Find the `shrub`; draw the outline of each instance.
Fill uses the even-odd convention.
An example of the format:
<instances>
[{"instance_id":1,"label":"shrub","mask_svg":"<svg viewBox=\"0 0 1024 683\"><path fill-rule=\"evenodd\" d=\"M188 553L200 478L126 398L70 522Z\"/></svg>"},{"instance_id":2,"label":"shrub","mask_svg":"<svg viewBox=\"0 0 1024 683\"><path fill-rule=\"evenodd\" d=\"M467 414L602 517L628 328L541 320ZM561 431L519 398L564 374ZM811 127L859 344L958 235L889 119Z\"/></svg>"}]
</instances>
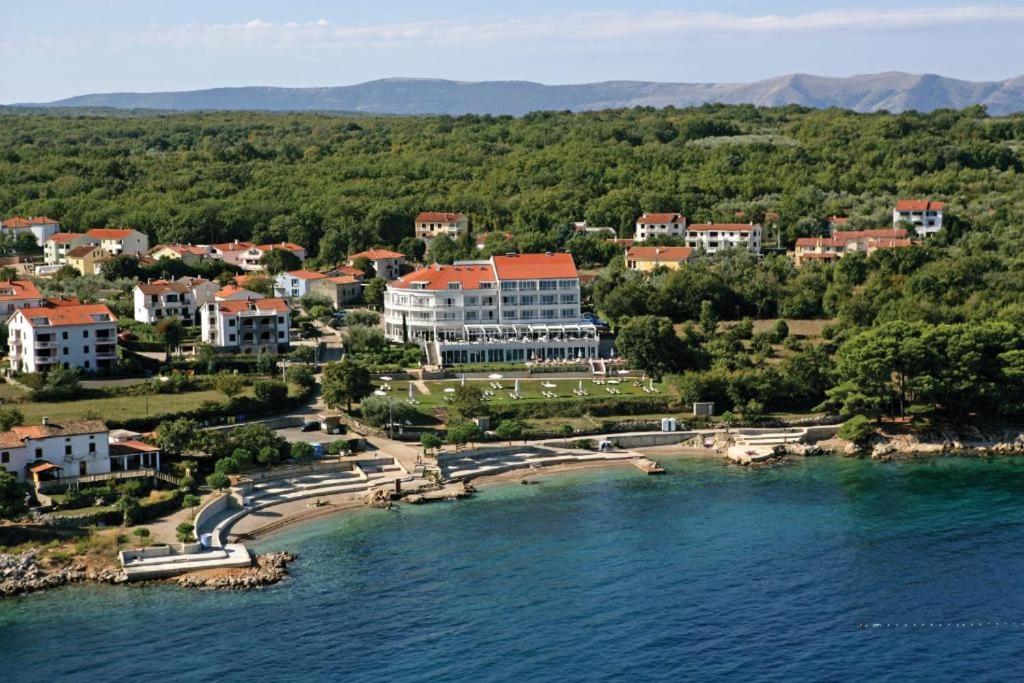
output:
<instances>
[{"instance_id":1,"label":"shrub","mask_svg":"<svg viewBox=\"0 0 1024 683\"><path fill-rule=\"evenodd\" d=\"M185 542L190 541L195 528L194 525L188 522L181 522L176 528L176 534L179 541Z\"/></svg>"},{"instance_id":2,"label":"shrub","mask_svg":"<svg viewBox=\"0 0 1024 683\"><path fill-rule=\"evenodd\" d=\"M126 526L135 524L139 519L140 511L140 507L138 499L126 493L121 496L117 501L115 507L123 514L123 522Z\"/></svg>"},{"instance_id":3,"label":"shrub","mask_svg":"<svg viewBox=\"0 0 1024 683\"><path fill-rule=\"evenodd\" d=\"M876 430L865 415L857 415L844 422L836 433L838 437L852 442L859 447L864 448Z\"/></svg>"},{"instance_id":4,"label":"shrub","mask_svg":"<svg viewBox=\"0 0 1024 683\"><path fill-rule=\"evenodd\" d=\"M200 497L194 494L188 494L183 497L182 502L182 508L194 508L200 505L201 501Z\"/></svg>"},{"instance_id":5,"label":"shrub","mask_svg":"<svg viewBox=\"0 0 1024 683\"><path fill-rule=\"evenodd\" d=\"M149 529L144 527L140 527L133 530L132 533L135 536L141 539L147 538L151 535Z\"/></svg>"},{"instance_id":6,"label":"shrub","mask_svg":"<svg viewBox=\"0 0 1024 683\"><path fill-rule=\"evenodd\" d=\"M228 476L221 472L215 472L206 478L206 482L213 490L221 490L227 488L230 484L230 480Z\"/></svg>"},{"instance_id":7,"label":"shrub","mask_svg":"<svg viewBox=\"0 0 1024 683\"><path fill-rule=\"evenodd\" d=\"M257 400L266 405L275 406L284 401L287 397L287 386L283 383L279 381L269 380L261 380L254 383L254 393Z\"/></svg>"},{"instance_id":8,"label":"shrub","mask_svg":"<svg viewBox=\"0 0 1024 683\"><path fill-rule=\"evenodd\" d=\"M300 462L305 462L311 460L314 455L314 449L313 445L307 442L299 441L291 444L290 453L293 459Z\"/></svg>"},{"instance_id":9,"label":"shrub","mask_svg":"<svg viewBox=\"0 0 1024 683\"><path fill-rule=\"evenodd\" d=\"M288 368L286 372L286 381L306 389L312 388L315 384L315 378L314 374L310 368L304 365L296 365Z\"/></svg>"}]
</instances>

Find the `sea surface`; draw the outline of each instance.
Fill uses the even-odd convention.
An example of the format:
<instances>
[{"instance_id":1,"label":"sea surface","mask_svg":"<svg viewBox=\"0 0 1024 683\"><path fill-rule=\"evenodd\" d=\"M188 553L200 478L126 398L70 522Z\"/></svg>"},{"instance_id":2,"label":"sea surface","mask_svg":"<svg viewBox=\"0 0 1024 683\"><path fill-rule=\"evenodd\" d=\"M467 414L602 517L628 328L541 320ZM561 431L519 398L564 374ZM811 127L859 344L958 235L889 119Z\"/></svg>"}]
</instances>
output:
<instances>
[{"instance_id":1,"label":"sea surface","mask_svg":"<svg viewBox=\"0 0 1024 683\"><path fill-rule=\"evenodd\" d=\"M541 485L493 487L464 502L330 516L262 541L259 550L288 549L299 555L288 581L265 590L240 593L191 591L168 587L79 586L0 602L0 679L7 681L585 681L1019 680L1024 673L1024 460L936 459L912 463L878 463L822 457L771 469L742 469L707 460L664 460L670 474L653 478L628 470L589 471L548 478Z\"/></svg>"}]
</instances>

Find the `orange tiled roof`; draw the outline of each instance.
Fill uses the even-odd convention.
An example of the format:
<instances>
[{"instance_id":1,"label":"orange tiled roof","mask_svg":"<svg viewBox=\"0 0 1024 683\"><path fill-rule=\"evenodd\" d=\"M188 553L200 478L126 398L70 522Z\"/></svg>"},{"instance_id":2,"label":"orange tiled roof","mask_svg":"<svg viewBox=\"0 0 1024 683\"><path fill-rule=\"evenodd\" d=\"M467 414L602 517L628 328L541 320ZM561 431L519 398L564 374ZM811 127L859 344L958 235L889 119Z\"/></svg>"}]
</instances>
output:
<instances>
[{"instance_id":1,"label":"orange tiled roof","mask_svg":"<svg viewBox=\"0 0 1024 683\"><path fill-rule=\"evenodd\" d=\"M114 240L123 239L136 233L136 230L128 228L94 228L87 231L86 234L97 239L104 240Z\"/></svg>"},{"instance_id":2,"label":"orange tiled roof","mask_svg":"<svg viewBox=\"0 0 1024 683\"><path fill-rule=\"evenodd\" d=\"M686 217L678 213L646 213L636 220L637 223L646 224L657 224L682 223L686 221Z\"/></svg>"},{"instance_id":3,"label":"orange tiled roof","mask_svg":"<svg viewBox=\"0 0 1024 683\"><path fill-rule=\"evenodd\" d=\"M313 271L299 269L301 270L290 271L286 273L289 276L305 280L310 280L323 279L325 276L321 273Z\"/></svg>"},{"instance_id":4,"label":"orange tiled roof","mask_svg":"<svg viewBox=\"0 0 1024 683\"><path fill-rule=\"evenodd\" d=\"M679 262L689 260L693 254L693 249L689 247L634 247L628 248L627 255L627 259L638 260L645 260L663 262Z\"/></svg>"},{"instance_id":5,"label":"orange tiled roof","mask_svg":"<svg viewBox=\"0 0 1024 683\"><path fill-rule=\"evenodd\" d=\"M350 262L360 258L365 258L371 261L383 259L405 258L404 254L384 249L371 249L351 255L349 258Z\"/></svg>"},{"instance_id":6,"label":"orange tiled roof","mask_svg":"<svg viewBox=\"0 0 1024 683\"><path fill-rule=\"evenodd\" d=\"M42 300L42 296L32 281L28 280L11 280L13 281L0 282L0 301L7 301L29 299L37 299Z\"/></svg>"},{"instance_id":7,"label":"orange tiled roof","mask_svg":"<svg viewBox=\"0 0 1024 683\"><path fill-rule=\"evenodd\" d=\"M940 211L944 209L944 203L927 200L905 199L897 200L896 207L896 211Z\"/></svg>"},{"instance_id":8,"label":"orange tiled roof","mask_svg":"<svg viewBox=\"0 0 1024 683\"><path fill-rule=\"evenodd\" d=\"M417 222L439 222L460 221L465 218L464 214L455 212L433 212L425 211L418 214L415 220Z\"/></svg>"},{"instance_id":9,"label":"orange tiled roof","mask_svg":"<svg viewBox=\"0 0 1024 683\"><path fill-rule=\"evenodd\" d=\"M447 290L450 283L460 282L462 289L469 290L480 289L481 282L496 282L494 271L490 264L455 265L443 265L435 264L410 273L393 282L388 286L399 289L408 289L414 284L425 284L425 289L434 291Z\"/></svg>"},{"instance_id":10,"label":"orange tiled roof","mask_svg":"<svg viewBox=\"0 0 1024 683\"><path fill-rule=\"evenodd\" d=\"M62 232L58 232L48 237L46 241L51 241L61 243L70 242L80 238L86 238L89 236L84 233Z\"/></svg>"},{"instance_id":11,"label":"orange tiled roof","mask_svg":"<svg viewBox=\"0 0 1024 683\"><path fill-rule=\"evenodd\" d=\"M76 258L84 256L100 248L95 245L81 245L67 252L66 256L70 258Z\"/></svg>"},{"instance_id":12,"label":"orange tiled roof","mask_svg":"<svg viewBox=\"0 0 1024 683\"><path fill-rule=\"evenodd\" d=\"M0 224L4 228L10 229L27 228L38 225L59 224L56 220L46 217L30 217L14 216L11 218L3 221Z\"/></svg>"},{"instance_id":13,"label":"orange tiled roof","mask_svg":"<svg viewBox=\"0 0 1024 683\"><path fill-rule=\"evenodd\" d=\"M73 304L62 306L46 306L20 309L15 315L23 315L30 325L34 327L41 324L41 319L47 320L50 327L92 324L99 322L116 322L117 318L105 304ZM101 316L106 315L109 320L96 320L93 316Z\"/></svg>"},{"instance_id":14,"label":"orange tiled roof","mask_svg":"<svg viewBox=\"0 0 1024 683\"><path fill-rule=\"evenodd\" d=\"M236 313L250 310L263 311L274 311L282 313L290 311L287 303L284 299L276 298L266 298L268 299L248 300L236 300L219 302L218 306L220 311L228 313Z\"/></svg>"},{"instance_id":15,"label":"orange tiled roof","mask_svg":"<svg viewBox=\"0 0 1024 683\"><path fill-rule=\"evenodd\" d=\"M734 232L750 232L754 226L748 223L711 223L709 224L695 224L688 226L687 232L725 231Z\"/></svg>"},{"instance_id":16,"label":"orange tiled roof","mask_svg":"<svg viewBox=\"0 0 1024 683\"><path fill-rule=\"evenodd\" d=\"M561 252L559 253L542 253L496 256L492 258L498 278L502 280L533 279L576 278L578 274L572 255Z\"/></svg>"},{"instance_id":17,"label":"orange tiled roof","mask_svg":"<svg viewBox=\"0 0 1024 683\"><path fill-rule=\"evenodd\" d=\"M303 251L303 247L294 243L284 242L279 243L258 245L255 247L262 252L268 252L277 249L288 251Z\"/></svg>"}]
</instances>

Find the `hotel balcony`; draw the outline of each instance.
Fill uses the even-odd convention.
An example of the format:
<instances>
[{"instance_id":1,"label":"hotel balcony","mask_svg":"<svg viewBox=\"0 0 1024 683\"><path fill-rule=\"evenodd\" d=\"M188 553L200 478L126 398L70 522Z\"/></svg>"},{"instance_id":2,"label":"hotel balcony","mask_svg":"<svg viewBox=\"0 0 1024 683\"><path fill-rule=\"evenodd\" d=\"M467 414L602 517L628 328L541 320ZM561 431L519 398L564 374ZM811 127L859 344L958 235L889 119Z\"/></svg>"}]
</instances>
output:
<instances>
[{"instance_id":1,"label":"hotel balcony","mask_svg":"<svg viewBox=\"0 0 1024 683\"><path fill-rule=\"evenodd\" d=\"M36 340L34 343L34 348L39 349L52 349L58 347L57 341L42 341Z\"/></svg>"}]
</instances>

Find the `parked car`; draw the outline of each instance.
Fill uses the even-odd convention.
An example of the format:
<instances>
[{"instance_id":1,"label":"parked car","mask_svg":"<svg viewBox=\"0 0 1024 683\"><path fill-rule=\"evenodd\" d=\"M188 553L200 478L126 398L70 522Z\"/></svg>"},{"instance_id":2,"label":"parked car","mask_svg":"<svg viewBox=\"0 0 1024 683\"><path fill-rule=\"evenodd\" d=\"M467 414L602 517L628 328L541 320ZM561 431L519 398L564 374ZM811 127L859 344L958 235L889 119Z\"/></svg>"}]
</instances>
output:
<instances>
[{"instance_id":1,"label":"parked car","mask_svg":"<svg viewBox=\"0 0 1024 683\"><path fill-rule=\"evenodd\" d=\"M320 429L320 423L317 421L307 421L302 425L301 430L303 432L309 432L316 431Z\"/></svg>"}]
</instances>

